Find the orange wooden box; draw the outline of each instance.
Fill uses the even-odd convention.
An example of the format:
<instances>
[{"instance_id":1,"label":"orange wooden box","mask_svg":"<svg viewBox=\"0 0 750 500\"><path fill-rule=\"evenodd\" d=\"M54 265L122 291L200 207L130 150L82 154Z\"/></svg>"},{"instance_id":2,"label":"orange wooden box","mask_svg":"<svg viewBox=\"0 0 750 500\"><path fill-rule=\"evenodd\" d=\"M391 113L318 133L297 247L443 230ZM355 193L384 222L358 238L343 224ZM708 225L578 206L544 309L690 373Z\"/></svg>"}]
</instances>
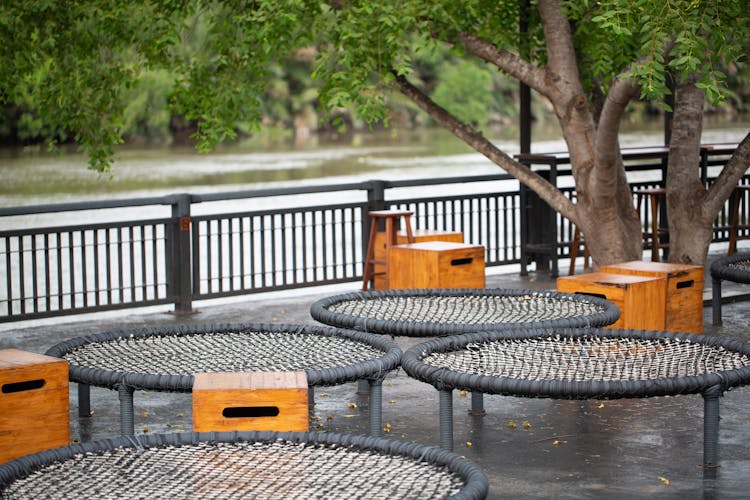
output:
<instances>
[{"instance_id":1,"label":"orange wooden box","mask_svg":"<svg viewBox=\"0 0 750 500\"><path fill-rule=\"evenodd\" d=\"M70 444L68 362L62 359L14 349L0 350L0 463L33 453Z\"/></svg>"},{"instance_id":2,"label":"orange wooden box","mask_svg":"<svg viewBox=\"0 0 750 500\"><path fill-rule=\"evenodd\" d=\"M224 431L309 431L308 402L308 386L305 371L295 372L261 372L199 373L195 375L192 394L193 404L193 428L195 432Z\"/></svg>"},{"instance_id":3,"label":"orange wooden box","mask_svg":"<svg viewBox=\"0 0 750 500\"><path fill-rule=\"evenodd\" d=\"M390 289L437 288L483 288L485 284L484 246L450 242L436 241L425 242L394 246L391 250L391 264Z\"/></svg>"},{"instance_id":4,"label":"orange wooden box","mask_svg":"<svg viewBox=\"0 0 750 500\"><path fill-rule=\"evenodd\" d=\"M662 278L596 272L571 276L557 278L557 290L561 292L584 294L605 298L616 304L620 309L620 319L608 328L663 330L665 325L665 298L666 280Z\"/></svg>"},{"instance_id":5,"label":"orange wooden box","mask_svg":"<svg viewBox=\"0 0 750 500\"><path fill-rule=\"evenodd\" d=\"M419 229L412 232L414 243L429 241L442 241L463 243L463 233L456 231L449 231L429 229ZM385 260L385 231L377 232L374 253L374 259L379 260ZM385 289L385 283L384 268L383 264L376 264L374 268L374 289L379 290ZM404 229L397 232L397 244L408 244L408 239L407 233Z\"/></svg>"},{"instance_id":6,"label":"orange wooden box","mask_svg":"<svg viewBox=\"0 0 750 500\"><path fill-rule=\"evenodd\" d=\"M703 302L704 270L702 266L644 261L631 261L602 267L600 271L605 272L643 276L661 277L666 279L665 318L665 328L667 331L703 334Z\"/></svg>"}]
</instances>

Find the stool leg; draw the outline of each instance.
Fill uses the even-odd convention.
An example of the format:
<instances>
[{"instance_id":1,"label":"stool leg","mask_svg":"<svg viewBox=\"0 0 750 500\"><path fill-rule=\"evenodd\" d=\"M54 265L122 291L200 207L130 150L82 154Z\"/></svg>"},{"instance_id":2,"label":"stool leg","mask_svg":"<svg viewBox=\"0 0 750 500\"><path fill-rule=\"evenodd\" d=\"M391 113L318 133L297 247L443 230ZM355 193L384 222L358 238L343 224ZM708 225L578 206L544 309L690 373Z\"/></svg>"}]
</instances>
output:
<instances>
[{"instance_id":1,"label":"stool leg","mask_svg":"<svg viewBox=\"0 0 750 500\"><path fill-rule=\"evenodd\" d=\"M716 326L722 325L722 312L721 281L720 279L712 278L712 324Z\"/></svg>"},{"instance_id":2,"label":"stool leg","mask_svg":"<svg viewBox=\"0 0 750 500\"><path fill-rule=\"evenodd\" d=\"M385 261L384 268L385 272L384 279L384 286L386 290L390 290L390 251L392 246L396 244L396 228L393 217L388 217L385 222L385 230L386 232L385 237L386 241L385 248Z\"/></svg>"},{"instance_id":3,"label":"stool leg","mask_svg":"<svg viewBox=\"0 0 750 500\"><path fill-rule=\"evenodd\" d=\"M719 427L719 398L722 392L719 385L710 388L702 393L704 401L704 467L714 467L718 466L719 454L719 445L718 441Z\"/></svg>"},{"instance_id":4,"label":"stool leg","mask_svg":"<svg viewBox=\"0 0 750 500\"><path fill-rule=\"evenodd\" d=\"M125 384L120 384L118 387L118 392L120 404L120 424L121 434L124 436L134 436L134 409L133 400L134 388L130 387Z\"/></svg>"},{"instance_id":5,"label":"stool leg","mask_svg":"<svg viewBox=\"0 0 750 500\"><path fill-rule=\"evenodd\" d=\"M568 276L573 275L575 270L575 262L577 258L579 250L580 240L580 231L576 226L570 248L570 263Z\"/></svg>"},{"instance_id":6,"label":"stool leg","mask_svg":"<svg viewBox=\"0 0 750 500\"><path fill-rule=\"evenodd\" d=\"M310 409L314 408L315 404L315 390L313 386L309 386L311 387L308 387L308 406Z\"/></svg>"},{"instance_id":7,"label":"stool leg","mask_svg":"<svg viewBox=\"0 0 750 500\"><path fill-rule=\"evenodd\" d=\"M652 195L650 200L651 206L651 226L652 240L651 244L652 250L652 256L651 260L654 262L660 262L659 246L658 221L658 199L656 195Z\"/></svg>"},{"instance_id":8,"label":"stool leg","mask_svg":"<svg viewBox=\"0 0 750 500\"><path fill-rule=\"evenodd\" d=\"M372 270L374 255L375 241L377 229L377 220L373 218L371 225L369 240L365 258L363 274L363 281L362 290L367 291L373 270Z\"/></svg>"},{"instance_id":9,"label":"stool leg","mask_svg":"<svg viewBox=\"0 0 750 500\"><path fill-rule=\"evenodd\" d=\"M382 406L382 379L369 380L370 389L369 404L369 413L370 435L377 437L383 437Z\"/></svg>"},{"instance_id":10,"label":"stool leg","mask_svg":"<svg viewBox=\"0 0 750 500\"><path fill-rule=\"evenodd\" d=\"M86 418L91 416L90 395L90 386L87 384L78 383L77 387L79 410L79 417Z\"/></svg>"},{"instance_id":11,"label":"stool leg","mask_svg":"<svg viewBox=\"0 0 750 500\"><path fill-rule=\"evenodd\" d=\"M453 451L453 411L452 390L439 390L439 411L440 433L440 447L449 451Z\"/></svg>"}]
</instances>

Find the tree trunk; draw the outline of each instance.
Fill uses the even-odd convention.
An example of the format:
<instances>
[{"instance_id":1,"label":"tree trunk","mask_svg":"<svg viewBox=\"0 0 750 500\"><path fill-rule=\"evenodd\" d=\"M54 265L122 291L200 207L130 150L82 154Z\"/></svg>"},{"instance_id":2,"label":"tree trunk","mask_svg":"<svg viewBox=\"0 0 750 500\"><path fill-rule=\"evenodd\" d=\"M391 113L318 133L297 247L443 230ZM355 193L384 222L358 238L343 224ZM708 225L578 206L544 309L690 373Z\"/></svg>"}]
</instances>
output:
<instances>
[{"instance_id":1,"label":"tree trunk","mask_svg":"<svg viewBox=\"0 0 750 500\"><path fill-rule=\"evenodd\" d=\"M692 80L680 84L676 89L674 115L667 174L667 204L670 246L669 253L669 262L703 265L712 239L712 228L715 215L705 212L703 208L706 192L700 178L700 145L703 109L705 96L703 91L697 88Z\"/></svg>"}]
</instances>

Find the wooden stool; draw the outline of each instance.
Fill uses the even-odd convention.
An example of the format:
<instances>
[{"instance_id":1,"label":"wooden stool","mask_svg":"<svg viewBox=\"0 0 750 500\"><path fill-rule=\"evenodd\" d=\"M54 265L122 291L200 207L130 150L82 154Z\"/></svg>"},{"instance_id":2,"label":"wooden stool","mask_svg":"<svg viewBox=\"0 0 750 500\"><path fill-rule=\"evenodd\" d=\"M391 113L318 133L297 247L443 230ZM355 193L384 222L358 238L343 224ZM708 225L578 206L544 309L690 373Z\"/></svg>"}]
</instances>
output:
<instances>
[{"instance_id":1,"label":"wooden stool","mask_svg":"<svg viewBox=\"0 0 750 500\"><path fill-rule=\"evenodd\" d=\"M429 241L445 241L450 242L463 243L463 233L456 231L450 231L430 229L416 229L412 231L412 239L411 243L417 243ZM374 268L373 289L378 290L392 289L392 283L387 287L385 283L384 264L376 264ZM374 260L384 262L386 254L386 239L384 231L378 231L375 244L374 255ZM404 228L397 232L397 245L410 244L408 233Z\"/></svg>"},{"instance_id":2,"label":"wooden stool","mask_svg":"<svg viewBox=\"0 0 750 500\"><path fill-rule=\"evenodd\" d=\"M700 266L682 264L660 263L640 261L631 261L601 267L601 272L643 276L660 277L666 279L665 318L665 331L702 334L703 330L703 298L704 268Z\"/></svg>"},{"instance_id":3,"label":"wooden stool","mask_svg":"<svg viewBox=\"0 0 750 500\"><path fill-rule=\"evenodd\" d=\"M397 222L398 218L403 217L405 221L405 228L407 232L407 239L409 243L413 243L414 239L409 218L413 215L413 211L393 210L384 210L380 211L371 211L367 214L371 219L371 227L367 251L365 258L362 290L367 291L371 278L381 272L375 273L375 265L380 264L384 266L382 273L384 277L384 285L385 289L389 289L389 260L391 247L397 245ZM379 223L382 219L385 223L385 257L381 259L375 257L375 249Z\"/></svg>"},{"instance_id":4,"label":"wooden stool","mask_svg":"<svg viewBox=\"0 0 750 500\"><path fill-rule=\"evenodd\" d=\"M288 431L305 432L309 431L308 418L308 385L305 371L295 372L230 372L196 373L193 387L193 428L195 432L248 431Z\"/></svg>"},{"instance_id":5,"label":"wooden stool","mask_svg":"<svg viewBox=\"0 0 750 500\"><path fill-rule=\"evenodd\" d=\"M657 262L661 260L659 256L659 249L664 248L669 248L669 243L660 243L660 236L668 235L668 228L659 228L659 203L660 197L666 195L666 188L649 188L632 191L636 195L637 205L637 211L639 215L643 199L648 197L651 211L651 228L650 232L644 232L644 237L650 237L651 243L651 249L652 253L651 260Z\"/></svg>"},{"instance_id":6,"label":"wooden stool","mask_svg":"<svg viewBox=\"0 0 750 500\"><path fill-rule=\"evenodd\" d=\"M569 275L573 275L575 270L575 262L579 253L581 244L583 244L584 269L588 269L589 265L590 254L583 239L579 229L576 227L574 231L574 235L570 245L570 258Z\"/></svg>"},{"instance_id":7,"label":"wooden stool","mask_svg":"<svg viewBox=\"0 0 750 500\"><path fill-rule=\"evenodd\" d=\"M736 251L737 239L747 239L750 237L739 237L739 229L749 229L750 225L739 225L739 209L745 197L744 192L750 192L750 185L738 185L733 192L730 199L730 224L729 245L727 255L733 255Z\"/></svg>"},{"instance_id":8,"label":"wooden stool","mask_svg":"<svg viewBox=\"0 0 750 500\"><path fill-rule=\"evenodd\" d=\"M0 350L0 439L0 463L25 455L70 444L69 419L69 395L68 364L66 360L15 349Z\"/></svg>"}]
</instances>

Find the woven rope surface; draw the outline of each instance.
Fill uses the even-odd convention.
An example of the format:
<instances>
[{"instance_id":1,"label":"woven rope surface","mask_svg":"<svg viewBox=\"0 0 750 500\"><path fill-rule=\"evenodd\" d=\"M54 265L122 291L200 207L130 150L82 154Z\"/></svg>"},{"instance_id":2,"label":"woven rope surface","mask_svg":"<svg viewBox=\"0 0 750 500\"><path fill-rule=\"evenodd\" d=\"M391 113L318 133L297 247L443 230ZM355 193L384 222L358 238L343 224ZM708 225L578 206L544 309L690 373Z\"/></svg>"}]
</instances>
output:
<instances>
[{"instance_id":1,"label":"woven rope surface","mask_svg":"<svg viewBox=\"0 0 750 500\"><path fill-rule=\"evenodd\" d=\"M329 306L329 310L333 313L376 319L409 322L422 322L464 325L533 322L580 317L600 313L605 309L600 306L586 301L564 299L542 295L530 295L516 296L492 295L460 296L402 296L380 297L368 300L356 300L342 301Z\"/></svg>"},{"instance_id":2,"label":"woven rope surface","mask_svg":"<svg viewBox=\"0 0 750 500\"><path fill-rule=\"evenodd\" d=\"M446 468L403 456L383 454L372 451L344 446L277 441L273 442L197 443L192 445L142 449L134 448L119 448L99 454L79 454L73 459L50 465L10 484L2 493L2 498L100 498L298 498L321 499L378 498L441 498L459 491L463 482L459 476Z\"/></svg>"},{"instance_id":3,"label":"woven rope surface","mask_svg":"<svg viewBox=\"0 0 750 500\"><path fill-rule=\"evenodd\" d=\"M728 264L729 268L742 272L750 273L750 260L740 260L742 261L733 262Z\"/></svg>"},{"instance_id":4,"label":"woven rope surface","mask_svg":"<svg viewBox=\"0 0 750 500\"><path fill-rule=\"evenodd\" d=\"M465 348L456 351L430 354L422 359L423 364L444 368L463 373L528 380L599 381L644 380L696 376L750 366L750 357L744 354L730 351L720 346L710 346L674 339L662 339L656 340L586 336L575 338L551 336L539 338L494 340L489 342L467 344Z\"/></svg>"},{"instance_id":5,"label":"woven rope surface","mask_svg":"<svg viewBox=\"0 0 750 500\"><path fill-rule=\"evenodd\" d=\"M172 375L192 375L198 372L249 371L289 371L333 368L379 358L383 352L369 345L343 337L303 334L287 332L239 331L180 335L156 335L143 337L123 338L111 341L85 344L64 355L71 364L104 370Z\"/></svg>"}]
</instances>

